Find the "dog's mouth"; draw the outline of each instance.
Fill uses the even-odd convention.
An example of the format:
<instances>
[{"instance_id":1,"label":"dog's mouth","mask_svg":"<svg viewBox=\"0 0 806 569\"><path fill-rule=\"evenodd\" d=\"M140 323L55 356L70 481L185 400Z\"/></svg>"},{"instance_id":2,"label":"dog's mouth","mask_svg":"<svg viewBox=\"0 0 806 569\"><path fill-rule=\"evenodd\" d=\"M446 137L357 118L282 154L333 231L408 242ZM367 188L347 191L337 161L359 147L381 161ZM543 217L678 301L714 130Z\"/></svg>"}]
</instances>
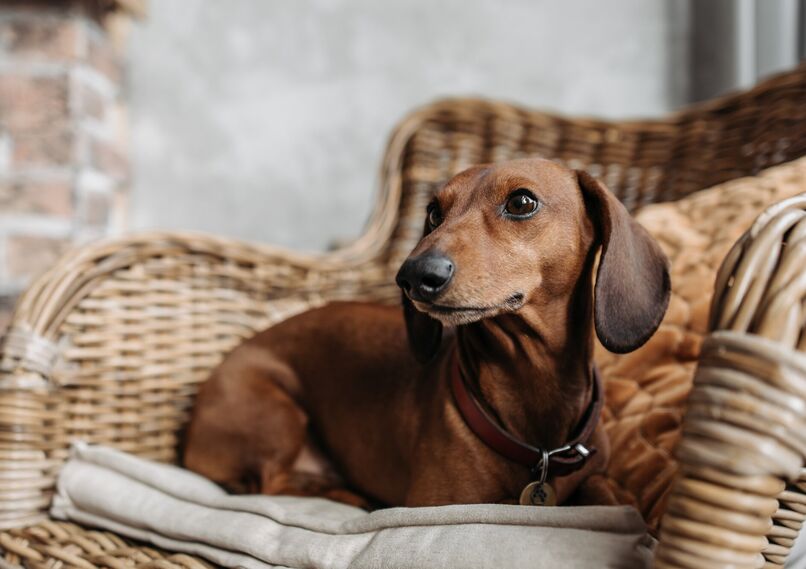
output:
<instances>
[{"instance_id":1,"label":"dog's mouth","mask_svg":"<svg viewBox=\"0 0 806 569\"><path fill-rule=\"evenodd\" d=\"M417 309L430 315L436 319L451 324L464 324L483 319L504 312L514 311L522 307L524 303L524 295L518 292L509 296L504 302L485 306L459 306L425 302L412 299Z\"/></svg>"}]
</instances>

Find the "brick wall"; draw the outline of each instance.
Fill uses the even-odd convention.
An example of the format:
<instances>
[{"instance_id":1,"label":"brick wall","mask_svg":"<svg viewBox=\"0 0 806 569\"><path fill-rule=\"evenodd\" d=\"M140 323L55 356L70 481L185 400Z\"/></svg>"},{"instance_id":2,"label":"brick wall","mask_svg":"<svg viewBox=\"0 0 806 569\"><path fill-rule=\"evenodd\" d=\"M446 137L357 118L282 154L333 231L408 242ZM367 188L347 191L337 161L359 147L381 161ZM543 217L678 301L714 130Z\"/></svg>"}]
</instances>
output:
<instances>
[{"instance_id":1,"label":"brick wall","mask_svg":"<svg viewBox=\"0 0 806 569\"><path fill-rule=\"evenodd\" d=\"M128 170L125 145L126 115L123 103L120 20L99 17L98 2L30 1L24 2L0 2L0 331L4 325L15 296L38 274L71 245L121 230L125 207Z\"/></svg>"}]
</instances>

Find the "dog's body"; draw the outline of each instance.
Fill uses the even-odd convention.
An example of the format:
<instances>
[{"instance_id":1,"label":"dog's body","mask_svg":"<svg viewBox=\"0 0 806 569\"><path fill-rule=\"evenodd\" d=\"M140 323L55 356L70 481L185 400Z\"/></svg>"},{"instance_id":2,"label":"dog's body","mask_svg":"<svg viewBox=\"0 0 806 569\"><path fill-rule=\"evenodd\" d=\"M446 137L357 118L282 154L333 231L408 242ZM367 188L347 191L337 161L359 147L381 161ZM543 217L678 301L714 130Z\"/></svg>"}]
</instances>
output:
<instances>
[{"instance_id":1,"label":"dog's body","mask_svg":"<svg viewBox=\"0 0 806 569\"><path fill-rule=\"evenodd\" d=\"M657 246L604 187L591 178L544 160L527 160L470 169L447 183L430 209L424 237L402 268L397 279L405 293L404 309L357 303L336 303L299 315L263 332L236 348L202 387L188 435L184 464L222 484L273 493L318 494L360 504L342 485L384 505L514 502L534 474L529 468L505 458L478 438L458 408L450 386L452 358L457 357L462 375L496 422L513 437L544 449L566 444L589 406L592 393L592 347L594 326L605 346L618 352L636 348L654 332L665 311L669 290L665 259ZM599 474L607 464L607 440L599 428L588 443L598 450L578 472L560 478L548 473L559 502L606 503L612 500ZM599 243L604 244L594 296L593 273ZM443 323L456 326L441 342Z\"/></svg>"}]
</instances>

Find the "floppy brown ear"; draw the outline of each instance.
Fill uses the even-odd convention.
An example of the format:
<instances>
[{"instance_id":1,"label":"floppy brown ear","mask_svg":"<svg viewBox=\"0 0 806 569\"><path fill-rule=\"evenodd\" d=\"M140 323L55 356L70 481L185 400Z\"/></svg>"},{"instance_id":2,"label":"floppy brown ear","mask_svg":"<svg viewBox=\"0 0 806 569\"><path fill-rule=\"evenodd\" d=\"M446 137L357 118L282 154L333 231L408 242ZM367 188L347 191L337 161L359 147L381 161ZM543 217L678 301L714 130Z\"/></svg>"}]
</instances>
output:
<instances>
[{"instance_id":1,"label":"floppy brown ear","mask_svg":"<svg viewBox=\"0 0 806 569\"><path fill-rule=\"evenodd\" d=\"M667 309L670 295L670 281L667 258L659 246L643 227L632 218L618 199L600 182L586 172L577 171L578 181L590 213L599 233L602 246L594 294L594 322L597 335L602 344L611 352L622 353L632 351L644 344L658 328Z\"/></svg>"},{"instance_id":2,"label":"floppy brown ear","mask_svg":"<svg viewBox=\"0 0 806 569\"><path fill-rule=\"evenodd\" d=\"M409 345L416 359L421 363L426 363L431 360L438 351L441 341L443 328L442 323L417 310L404 291L401 296ZM426 218L422 238L431 232Z\"/></svg>"}]
</instances>

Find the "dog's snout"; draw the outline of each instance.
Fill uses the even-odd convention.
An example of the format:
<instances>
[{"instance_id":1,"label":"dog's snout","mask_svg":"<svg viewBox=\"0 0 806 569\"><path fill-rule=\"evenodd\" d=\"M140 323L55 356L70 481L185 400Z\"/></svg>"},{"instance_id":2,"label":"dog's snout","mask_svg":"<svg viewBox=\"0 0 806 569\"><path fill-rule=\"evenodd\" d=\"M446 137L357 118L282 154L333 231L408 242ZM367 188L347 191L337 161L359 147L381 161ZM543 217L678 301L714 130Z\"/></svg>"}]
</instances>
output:
<instances>
[{"instance_id":1,"label":"dog's snout","mask_svg":"<svg viewBox=\"0 0 806 569\"><path fill-rule=\"evenodd\" d=\"M402 289L414 300L430 301L436 298L446 287L453 276L455 268L452 260L441 254L430 253L405 260L398 273L396 279L398 286Z\"/></svg>"}]
</instances>

